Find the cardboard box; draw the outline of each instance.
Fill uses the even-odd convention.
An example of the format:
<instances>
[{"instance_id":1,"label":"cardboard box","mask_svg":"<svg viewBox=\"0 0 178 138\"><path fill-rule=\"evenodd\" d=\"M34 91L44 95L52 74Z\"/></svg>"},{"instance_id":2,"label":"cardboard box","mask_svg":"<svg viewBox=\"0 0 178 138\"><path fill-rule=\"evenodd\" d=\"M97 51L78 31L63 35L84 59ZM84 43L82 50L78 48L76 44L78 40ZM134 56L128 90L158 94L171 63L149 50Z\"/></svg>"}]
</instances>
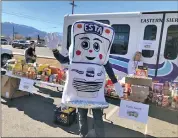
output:
<instances>
[{"instance_id":1,"label":"cardboard box","mask_svg":"<svg viewBox=\"0 0 178 138\"><path fill-rule=\"evenodd\" d=\"M149 87L145 86L132 85L131 88L132 93L146 94L148 97L149 93Z\"/></svg>"},{"instance_id":2,"label":"cardboard box","mask_svg":"<svg viewBox=\"0 0 178 138\"><path fill-rule=\"evenodd\" d=\"M147 98L149 94L149 87L144 86L132 85L131 88L131 92L130 96L128 96L129 99L136 102L144 102Z\"/></svg>"},{"instance_id":3,"label":"cardboard box","mask_svg":"<svg viewBox=\"0 0 178 138\"><path fill-rule=\"evenodd\" d=\"M128 99L135 102L142 102L142 103L147 99L143 97L140 95L136 95L132 94L128 96Z\"/></svg>"},{"instance_id":4,"label":"cardboard box","mask_svg":"<svg viewBox=\"0 0 178 138\"><path fill-rule=\"evenodd\" d=\"M126 76L125 79L125 83L136 85L138 85L152 87L152 78L146 77L131 76Z\"/></svg>"},{"instance_id":5,"label":"cardboard box","mask_svg":"<svg viewBox=\"0 0 178 138\"><path fill-rule=\"evenodd\" d=\"M16 78L14 78L7 76L3 75L2 77L1 75L1 82L2 80L1 85L1 96L8 99L20 97L24 96L29 94L29 93L21 91L18 90L20 82L20 79Z\"/></svg>"}]
</instances>

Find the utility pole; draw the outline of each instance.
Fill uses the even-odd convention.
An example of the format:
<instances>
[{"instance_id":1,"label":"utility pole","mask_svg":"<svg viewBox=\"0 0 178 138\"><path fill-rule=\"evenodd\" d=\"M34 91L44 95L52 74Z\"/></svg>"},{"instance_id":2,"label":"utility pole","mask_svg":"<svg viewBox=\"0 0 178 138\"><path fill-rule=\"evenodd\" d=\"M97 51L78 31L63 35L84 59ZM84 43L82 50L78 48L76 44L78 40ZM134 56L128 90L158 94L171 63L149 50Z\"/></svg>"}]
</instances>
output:
<instances>
[{"instance_id":1,"label":"utility pole","mask_svg":"<svg viewBox=\"0 0 178 138\"><path fill-rule=\"evenodd\" d=\"M15 29L13 24L13 40L15 40L16 36L17 33L18 35L18 32L15 32Z\"/></svg>"},{"instance_id":2,"label":"utility pole","mask_svg":"<svg viewBox=\"0 0 178 138\"><path fill-rule=\"evenodd\" d=\"M13 27L13 41L14 39L14 25Z\"/></svg>"},{"instance_id":3,"label":"utility pole","mask_svg":"<svg viewBox=\"0 0 178 138\"><path fill-rule=\"evenodd\" d=\"M76 4L75 6L74 0L71 1L73 2L69 3L72 5L72 14L74 14L74 7L78 6Z\"/></svg>"}]
</instances>

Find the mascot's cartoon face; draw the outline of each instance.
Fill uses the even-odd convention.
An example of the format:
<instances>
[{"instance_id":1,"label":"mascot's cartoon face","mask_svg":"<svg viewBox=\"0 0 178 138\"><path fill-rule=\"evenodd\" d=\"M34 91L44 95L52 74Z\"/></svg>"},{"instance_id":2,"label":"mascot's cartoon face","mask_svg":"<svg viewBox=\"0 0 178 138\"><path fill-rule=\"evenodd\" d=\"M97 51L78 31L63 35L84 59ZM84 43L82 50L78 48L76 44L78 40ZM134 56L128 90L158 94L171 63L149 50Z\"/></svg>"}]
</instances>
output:
<instances>
[{"instance_id":1,"label":"mascot's cartoon face","mask_svg":"<svg viewBox=\"0 0 178 138\"><path fill-rule=\"evenodd\" d=\"M111 27L101 23L92 21L79 21L73 24L73 45L74 43L73 52L73 61L78 62L92 63L103 64L107 59L110 53L110 50L111 46L114 36L114 32L112 28Z\"/></svg>"}]
</instances>

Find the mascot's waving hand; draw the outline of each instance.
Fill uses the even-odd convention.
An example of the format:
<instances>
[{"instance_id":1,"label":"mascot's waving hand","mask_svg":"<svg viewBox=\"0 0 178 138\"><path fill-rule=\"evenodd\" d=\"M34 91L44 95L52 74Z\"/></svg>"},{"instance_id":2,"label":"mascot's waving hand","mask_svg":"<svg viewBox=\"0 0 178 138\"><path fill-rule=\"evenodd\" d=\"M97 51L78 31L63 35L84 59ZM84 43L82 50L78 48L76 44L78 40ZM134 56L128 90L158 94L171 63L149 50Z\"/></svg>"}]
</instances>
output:
<instances>
[{"instance_id":1,"label":"mascot's waving hand","mask_svg":"<svg viewBox=\"0 0 178 138\"><path fill-rule=\"evenodd\" d=\"M46 41L47 45L53 52L56 59L62 64L69 63L67 74L67 77L62 97L62 104L72 107L79 108L93 108L91 109L100 108L107 108L108 104L105 100L104 95L104 91L106 72L112 81L115 87L117 94L121 97L123 97L123 90L121 86L118 82L110 65L109 60L109 56L115 33L112 27L108 25L99 22L93 21L78 21L73 24L72 28L71 41L72 43L69 49L69 54L60 54L57 48L59 41L58 36L54 34L50 34L46 37Z\"/></svg>"}]
</instances>

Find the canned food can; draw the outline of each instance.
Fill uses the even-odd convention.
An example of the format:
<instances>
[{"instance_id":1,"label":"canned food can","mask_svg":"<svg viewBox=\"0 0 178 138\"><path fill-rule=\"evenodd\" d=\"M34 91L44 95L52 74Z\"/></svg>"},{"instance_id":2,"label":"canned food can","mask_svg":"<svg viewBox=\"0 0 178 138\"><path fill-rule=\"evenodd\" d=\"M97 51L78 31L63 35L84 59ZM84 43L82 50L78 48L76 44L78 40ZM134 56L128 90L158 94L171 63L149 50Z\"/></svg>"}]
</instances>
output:
<instances>
[{"instance_id":1,"label":"canned food can","mask_svg":"<svg viewBox=\"0 0 178 138\"><path fill-rule=\"evenodd\" d=\"M53 82L56 83L56 79L53 79Z\"/></svg>"},{"instance_id":2,"label":"canned food can","mask_svg":"<svg viewBox=\"0 0 178 138\"><path fill-rule=\"evenodd\" d=\"M49 81L49 77L47 76L45 76L45 81Z\"/></svg>"},{"instance_id":3,"label":"canned food can","mask_svg":"<svg viewBox=\"0 0 178 138\"><path fill-rule=\"evenodd\" d=\"M37 80L41 80L41 75L37 75Z\"/></svg>"}]
</instances>

